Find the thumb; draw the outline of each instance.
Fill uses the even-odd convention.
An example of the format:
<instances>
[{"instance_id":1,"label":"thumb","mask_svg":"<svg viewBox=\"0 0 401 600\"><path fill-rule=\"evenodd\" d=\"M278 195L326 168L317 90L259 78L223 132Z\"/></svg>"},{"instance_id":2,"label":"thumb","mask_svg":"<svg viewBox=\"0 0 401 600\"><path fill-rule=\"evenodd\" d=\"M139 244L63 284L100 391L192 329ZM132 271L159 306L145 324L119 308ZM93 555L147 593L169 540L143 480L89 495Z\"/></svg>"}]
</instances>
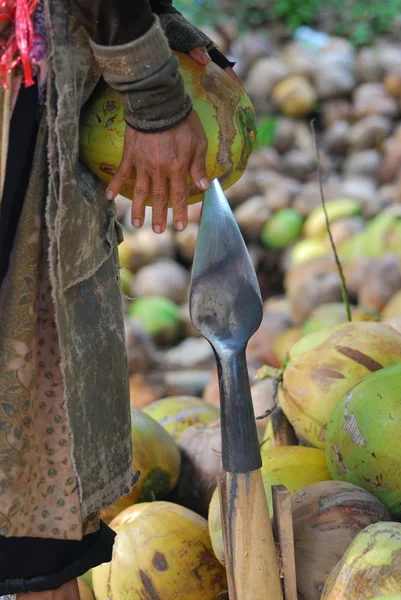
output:
<instances>
[{"instance_id":1,"label":"thumb","mask_svg":"<svg viewBox=\"0 0 401 600\"><path fill-rule=\"evenodd\" d=\"M116 196L120 193L121 189L126 185L132 174L133 167L129 160L124 160L123 160L118 168L116 173L113 178L110 182L108 186L106 191L106 195L108 200L114 200Z\"/></svg>"},{"instance_id":2,"label":"thumb","mask_svg":"<svg viewBox=\"0 0 401 600\"><path fill-rule=\"evenodd\" d=\"M189 51L189 55L197 62L202 65L207 65L211 62L211 58L210 57L205 46L201 46L193 49Z\"/></svg>"}]
</instances>

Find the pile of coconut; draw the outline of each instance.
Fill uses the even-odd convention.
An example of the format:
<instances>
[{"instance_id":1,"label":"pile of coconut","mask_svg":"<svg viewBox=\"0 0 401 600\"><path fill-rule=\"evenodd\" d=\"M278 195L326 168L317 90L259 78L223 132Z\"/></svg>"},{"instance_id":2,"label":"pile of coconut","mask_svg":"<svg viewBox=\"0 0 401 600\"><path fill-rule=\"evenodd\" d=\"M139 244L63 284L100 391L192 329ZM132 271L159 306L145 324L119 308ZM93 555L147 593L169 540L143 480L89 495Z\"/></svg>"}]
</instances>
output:
<instances>
[{"instance_id":1,"label":"pile of coconut","mask_svg":"<svg viewBox=\"0 0 401 600\"><path fill-rule=\"evenodd\" d=\"M323 188L333 237L343 266L352 304L377 315L401 287L399 262L401 235L400 213L401 185L399 165L401 161L401 46L379 38L374 46L356 50L343 38L331 38L317 51L300 42L289 42L275 49L262 35L251 35L232 42L212 32L224 51L237 60L237 68L256 107L259 124L260 145L251 156L245 174L227 193L255 266L264 299L280 297L280 302L290 302L283 324L298 326L323 304L342 301L341 280L334 261L321 206L322 195L317 174L317 150L309 122L314 119ZM149 213L143 230L134 231L129 222L130 200L119 198L119 217L125 228L125 240L120 249L121 274L127 299L127 324L130 352L131 373L138 375L149 373L153 364L158 366L151 378L157 395L174 392L199 393L205 384L203 367L209 364L210 355L202 340L197 340L189 319L188 296L190 272L197 237L200 204L190 207L188 228L183 232L176 233L171 224L162 236L153 235ZM280 328L278 322L269 333L270 344ZM270 135L264 141L266 118ZM136 385L140 388L144 380L137 376Z\"/></svg>"},{"instance_id":2,"label":"pile of coconut","mask_svg":"<svg viewBox=\"0 0 401 600\"><path fill-rule=\"evenodd\" d=\"M284 484L291 493L298 595L299 600L366 600L401 597L401 452L398 443L401 424L401 98L401 46L380 38L373 46L356 50L344 39L328 38L318 51L301 42L290 41L275 48L260 34L237 39L227 28L225 37L211 32L224 51L233 57L258 112L260 139L241 180L226 193L253 259L265 303L261 328L251 339L246 352L263 465L262 472L267 500L272 515L271 486ZM130 201L118 198L118 216L125 229L125 240L120 247L121 279L125 297L127 345L130 374L134 468L141 470L141 479L131 493L103 511L102 517L117 533L112 561L89 572L80 584L89 597L106 598L145 598L205 600L228 597L216 477L221 473L220 405L217 373L212 349L192 328L188 307L190 276L201 206L191 205L187 230L175 233L171 220L164 235L152 233L150 213L142 230L133 230L129 223ZM323 198L342 272L335 261L322 206Z\"/></svg>"}]
</instances>

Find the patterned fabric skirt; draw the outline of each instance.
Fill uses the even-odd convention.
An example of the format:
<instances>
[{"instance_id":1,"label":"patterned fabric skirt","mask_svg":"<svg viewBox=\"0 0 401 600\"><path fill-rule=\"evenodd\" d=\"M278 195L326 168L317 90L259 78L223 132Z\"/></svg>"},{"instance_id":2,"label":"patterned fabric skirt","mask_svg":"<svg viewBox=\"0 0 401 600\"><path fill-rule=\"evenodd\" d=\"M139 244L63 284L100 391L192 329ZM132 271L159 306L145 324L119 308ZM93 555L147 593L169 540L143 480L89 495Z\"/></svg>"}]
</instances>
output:
<instances>
[{"instance_id":1,"label":"patterned fabric skirt","mask_svg":"<svg viewBox=\"0 0 401 600\"><path fill-rule=\"evenodd\" d=\"M27 174L14 169L19 160L22 166L31 145L25 138L27 129L22 130L22 114L26 113L26 99L29 95L29 89L20 91L11 124L9 154L5 190L2 200L1 215L6 214L7 206L18 204L18 198L23 197L21 212L17 219L11 219L11 228L18 223L14 239L1 258L9 258L8 272L0 288L0 536L36 537L78 540L84 535L98 529L99 522L97 514L84 521L81 514L77 480L71 457L71 440L63 399L63 380L60 368L60 355L48 269L47 247L48 243L44 218L46 191L43 187L43 170L47 170L46 123L43 117L35 142L35 153L42 156L40 169ZM29 178L38 179L37 194L34 198L24 198ZM17 178L18 186L13 184L12 178Z\"/></svg>"}]
</instances>

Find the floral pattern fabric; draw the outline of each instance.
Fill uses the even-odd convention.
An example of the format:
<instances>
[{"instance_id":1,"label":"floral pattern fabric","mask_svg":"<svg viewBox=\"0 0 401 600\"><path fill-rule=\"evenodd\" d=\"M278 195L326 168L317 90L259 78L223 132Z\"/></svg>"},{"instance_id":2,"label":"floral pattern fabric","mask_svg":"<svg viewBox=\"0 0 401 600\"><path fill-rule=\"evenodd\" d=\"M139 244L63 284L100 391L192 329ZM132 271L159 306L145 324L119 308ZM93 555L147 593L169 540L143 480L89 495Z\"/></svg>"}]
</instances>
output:
<instances>
[{"instance_id":1,"label":"floral pattern fabric","mask_svg":"<svg viewBox=\"0 0 401 600\"><path fill-rule=\"evenodd\" d=\"M60 539L80 539L83 534L95 530L98 524L96 515L83 523L80 507L77 480L72 463L70 436L63 399L63 379L60 367L60 354L48 268L48 241L44 223L43 206L38 193L36 202L25 202L16 237L8 274L1 290L0 309L1 314L0 323L0 536L17 536L48 537Z\"/></svg>"},{"instance_id":2,"label":"floral pattern fabric","mask_svg":"<svg viewBox=\"0 0 401 600\"><path fill-rule=\"evenodd\" d=\"M102 72L95 61L85 33L77 22L69 0L44 0L49 63L42 62L39 79L47 89L30 180L11 258L9 271L0 291L0 535L77 539L98 528L98 511L129 492L135 482L133 470L127 366L117 245L120 240L113 207L106 198L103 185L79 163L79 112L98 82ZM0 89L0 108L4 105L5 94ZM33 51L43 49L43 39ZM48 249L44 215L50 242Z\"/></svg>"}]
</instances>

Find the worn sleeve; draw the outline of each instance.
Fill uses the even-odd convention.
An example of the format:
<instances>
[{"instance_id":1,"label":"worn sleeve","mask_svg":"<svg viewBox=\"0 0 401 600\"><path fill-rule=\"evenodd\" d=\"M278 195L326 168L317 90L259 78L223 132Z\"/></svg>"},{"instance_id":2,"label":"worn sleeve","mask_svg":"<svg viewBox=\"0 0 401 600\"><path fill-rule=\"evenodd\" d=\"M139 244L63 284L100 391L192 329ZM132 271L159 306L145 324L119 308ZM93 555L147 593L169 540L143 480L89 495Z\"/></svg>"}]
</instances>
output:
<instances>
[{"instance_id":1,"label":"worn sleeve","mask_svg":"<svg viewBox=\"0 0 401 600\"><path fill-rule=\"evenodd\" d=\"M132 127L140 131L156 132L171 128L185 119L192 109L192 102L185 90L183 79L179 71L178 59L172 55L167 39L164 34L157 16L153 16L153 22L148 31L138 38L128 43L120 45L107 46L98 44L92 40L90 42L95 56L103 71L103 77L110 86L121 94L124 100L125 109L124 114L126 122Z\"/></svg>"}]
</instances>

